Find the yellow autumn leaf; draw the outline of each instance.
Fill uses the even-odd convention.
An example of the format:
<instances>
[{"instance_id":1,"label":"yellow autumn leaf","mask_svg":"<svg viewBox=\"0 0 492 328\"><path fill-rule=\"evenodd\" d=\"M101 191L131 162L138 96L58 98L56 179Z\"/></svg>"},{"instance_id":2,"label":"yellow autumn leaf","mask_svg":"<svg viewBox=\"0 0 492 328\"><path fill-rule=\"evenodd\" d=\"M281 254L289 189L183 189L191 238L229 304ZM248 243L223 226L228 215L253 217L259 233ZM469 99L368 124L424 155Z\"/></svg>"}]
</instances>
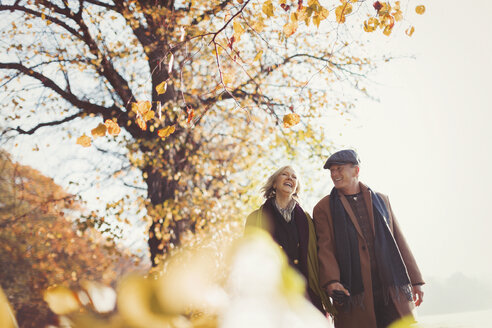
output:
<instances>
[{"instance_id":1,"label":"yellow autumn leaf","mask_svg":"<svg viewBox=\"0 0 492 328\"><path fill-rule=\"evenodd\" d=\"M9 328L14 328L18 327L18 325L15 319L15 316L12 308L8 301L8 299L0 287L0 327Z\"/></svg>"},{"instance_id":2,"label":"yellow autumn leaf","mask_svg":"<svg viewBox=\"0 0 492 328\"><path fill-rule=\"evenodd\" d=\"M297 12L293 12L290 16L290 20L293 22L294 22L298 21L298 17Z\"/></svg>"},{"instance_id":3,"label":"yellow autumn leaf","mask_svg":"<svg viewBox=\"0 0 492 328\"><path fill-rule=\"evenodd\" d=\"M83 134L83 135L78 138L77 137L76 143L84 147L90 147L91 145L91 138Z\"/></svg>"},{"instance_id":4,"label":"yellow autumn leaf","mask_svg":"<svg viewBox=\"0 0 492 328\"><path fill-rule=\"evenodd\" d=\"M274 16L274 8L271 0L267 0L263 5L262 8L263 14L264 12L267 16L268 17Z\"/></svg>"},{"instance_id":5,"label":"yellow autumn leaf","mask_svg":"<svg viewBox=\"0 0 492 328\"><path fill-rule=\"evenodd\" d=\"M101 123L97 126L97 127L91 130L91 133L94 138L101 137L106 135L107 128L105 124Z\"/></svg>"},{"instance_id":6,"label":"yellow autumn leaf","mask_svg":"<svg viewBox=\"0 0 492 328\"><path fill-rule=\"evenodd\" d=\"M234 34L236 41L239 41L241 36L245 31L243 27L242 26L239 21L235 20L234 19L233 26Z\"/></svg>"},{"instance_id":7,"label":"yellow autumn leaf","mask_svg":"<svg viewBox=\"0 0 492 328\"><path fill-rule=\"evenodd\" d=\"M289 128L299 123L300 121L300 117L298 114L294 113L292 113L284 115L283 119L283 123L285 128Z\"/></svg>"},{"instance_id":8,"label":"yellow autumn leaf","mask_svg":"<svg viewBox=\"0 0 492 328\"><path fill-rule=\"evenodd\" d=\"M425 13L425 7L424 5L420 5L416 7L415 10L417 14L421 15Z\"/></svg>"},{"instance_id":9,"label":"yellow autumn leaf","mask_svg":"<svg viewBox=\"0 0 492 328\"><path fill-rule=\"evenodd\" d=\"M344 23L346 19L344 17L352 12L352 5L349 3L343 3L342 5L338 6L335 10L336 19L338 23Z\"/></svg>"},{"instance_id":10,"label":"yellow autumn leaf","mask_svg":"<svg viewBox=\"0 0 492 328\"><path fill-rule=\"evenodd\" d=\"M150 101L140 101L136 103L132 103L132 111L133 111L140 114L141 115L143 115L149 111L152 106Z\"/></svg>"},{"instance_id":11,"label":"yellow autumn leaf","mask_svg":"<svg viewBox=\"0 0 492 328\"><path fill-rule=\"evenodd\" d=\"M401 21L403 18L403 12L401 10L397 10L393 15L394 19L397 21Z\"/></svg>"},{"instance_id":12,"label":"yellow autumn leaf","mask_svg":"<svg viewBox=\"0 0 492 328\"><path fill-rule=\"evenodd\" d=\"M408 36L412 36L415 30L416 29L412 26L408 28L405 32Z\"/></svg>"},{"instance_id":13,"label":"yellow autumn leaf","mask_svg":"<svg viewBox=\"0 0 492 328\"><path fill-rule=\"evenodd\" d=\"M389 25L388 25L384 28L383 33L384 35L388 36L390 35L392 31L392 27Z\"/></svg>"},{"instance_id":14,"label":"yellow autumn leaf","mask_svg":"<svg viewBox=\"0 0 492 328\"><path fill-rule=\"evenodd\" d=\"M143 130L145 131L147 129L147 125L145 121L146 120L144 120L140 117L139 116L136 120L137 125Z\"/></svg>"},{"instance_id":15,"label":"yellow autumn leaf","mask_svg":"<svg viewBox=\"0 0 492 328\"><path fill-rule=\"evenodd\" d=\"M260 32L262 32L266 26L264 22L264 18L262 16L257 19L256 20L252 27L253 30L259 33Z\"/></svg>"},{"instance_id":16,"label":"yellow autumn leaf","mask_svg":"<svg viewBox=\"0 0 492 328\"><path fill-rule=\"evenodd\" d=\"M225 85L230 84L233 80L233 75L230 73L224 73L226 72L222 73L222 81Z\"/></svg>"},{"instance_id":17,"label":"yellow autumn leaf","mask_svg":"<svg viewBox=\"0 0 492 328\"><path fill-rule=\"evenodd\" d=\"M108 134L113 135L117 135L121 132L121 128L119 126L115 121L107 119L104 123L107 129Z\"/></svg>"},{"instance_id":18,"label":"yellow autumn leaf","mask_svg":"<svg viewBox=\"0 0 492 328\"><path fill-rule=\"evenodd\" d=\"M364 22L364 30L367 32L373 32L378 27L379 23L378 19L372 17L365 21Z\"/></svg>"},{"instance_id":19,"label":"yellow autumn leaf","mask_svg":"<svg viewBox=\"0 0 492 328\"><path fill-rule=\"evenodd\" d=\"M317 28L319 28L320 23L321 19L320 21L320 16L318 15L314 15L312 18L313 24L316 25Z\"/></svg>"},{"instance_id":20,"label":"yellow autumn leaf","mask_svg":"<svg viewBox=\"0 0 492 328\"><path fill-rule=\"evenodd\" d=\"M297 20L300 21L304 21L308 18L307 9L305 6L304 8L296 13L297 15Z\"/></svg>"},{"instance_id":21,"label":"yellow autumn leaf","mask_svg":"<svg viewBox=\"0 0 492 328\"><path fill-rule=\"evenodd\" d=\"M70 313L78 309L79 307L79 302L74 292L67 288L62 286L52 286L45 291L43 297L48 304L51 310L58 315L62 315Z\"/></svg>"},{"instance_id":22,"label":"yellow autumn leaf","mask_svg":"<svg viewBox=\"0 0 492 328\"><path fill-rule=\"evenodd\" d=\"M175 132L175 125L171 125L173 126L169 126L162 129L158 130L158 136L164 139L170 135Z\"/></svg>"},{"instance_id":23,"label":"yellow autumn leaf","mask_svg":"<svg viewBox=\"0 0 492 328\"><path fill-rule=\"evenodd\" d=\"M323 7L322 7L318 14L319 17L321 21L326 19L329 15L329 10Z\"/></svg>"},{"instance_id":24,"label":"yellow autumn leaf","mask_svg":"<svg viewBox=\"0 0 492 328\"><path fill-rule=\"evenodd\" d=\"M298 22L296 21L292 21L284 25L283 30L286 37L288 37L295 33L298 27Z\"/></svg>"},{"instance_id":25,"label":"yellow autumn leaf","mask_svg":"<svg viewBox=\"0 0 492 328\"><path fill-rule=\"evenodd\" d=\"M155 87L156 91L160 96L160 94L164 94L166 92L167 88L167 83L168 82L164 81L162 82Z\"/></svg>"},{"instance_id":26,"label":"yellow autumn leaf","mask_svg":"<svg viewBox=\"0 0 492 328\"><path fill-rule=\"evenodd\" d=\"M406 316L392 323L388 328L411 328L415 326L415 321L413 317L409 316Z\"/></svg>"},{"instance_id":27,"label":"yellow autumn leaf","mask_svg":"<svg viewBox=\"0 0 492 328\"><path fill-rule=\"evenodd\" d=\"M260 50L256 55L253 61L257 61L262 57L263 51L264 50Z\"/></svg>"},{"instance_id":28,"label":"yellow autumn leaf","mask_svg":"<svg viewBox=\"0 0 492 328\"><path fill-rule=\"evenodd\" d=\"M143 119L146 121L148 121L154 118L155 116L155 112L151 110L149 111L143 115Z\"/></svg>"}]
</instances>

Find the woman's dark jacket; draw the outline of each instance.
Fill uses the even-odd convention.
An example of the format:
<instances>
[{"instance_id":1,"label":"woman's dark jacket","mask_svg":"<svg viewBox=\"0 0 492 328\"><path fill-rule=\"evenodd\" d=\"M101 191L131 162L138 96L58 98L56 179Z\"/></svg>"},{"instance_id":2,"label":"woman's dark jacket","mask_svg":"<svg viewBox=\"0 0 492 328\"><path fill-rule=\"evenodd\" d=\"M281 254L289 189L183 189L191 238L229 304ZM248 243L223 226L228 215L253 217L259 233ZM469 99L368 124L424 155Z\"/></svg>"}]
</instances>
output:
<instances>
[{"instance_id":1,"label":"woman's dark jacket","mask_svg":"<svg viewBox=\"0 0 492 328\"><path fill-rule=\"evenodd\" d=\"M246 226L250 226L259 227L269 232L272 237L283 249L289 259L289 263L299 272L304 276L307 282L307 290L310 300L318 309L324 313L327 311L332 313L332 306L326 293L320 288L318 276L319 272L316 236L312 219L297 203L293 210L291 223L287 223L276 207L274 198L269 198L261 207L250 214L247 219Z\"/></svg>"}]
</instances>

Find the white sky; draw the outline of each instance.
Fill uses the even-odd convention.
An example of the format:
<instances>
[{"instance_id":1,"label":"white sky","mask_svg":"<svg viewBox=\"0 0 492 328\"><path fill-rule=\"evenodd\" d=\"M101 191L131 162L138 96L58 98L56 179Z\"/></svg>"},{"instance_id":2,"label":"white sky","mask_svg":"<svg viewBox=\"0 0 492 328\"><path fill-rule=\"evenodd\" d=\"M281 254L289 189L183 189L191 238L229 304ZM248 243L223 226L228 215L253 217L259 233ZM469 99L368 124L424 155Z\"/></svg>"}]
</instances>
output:
<instances>
[{"instance_id":1,"label":"white sky","mask_svg":"<svg viewBox=\"0 0 492 328\"><path fill-rule=\"evenodd\" d=\"M492 197L489 189L492 184L491 166L492 162L492 102L491 98L492 48L490 17L492 6L490 2L482 0L471 3L440 0L420 2L426 5L426 14L411 22L417 27L413 38L392 38L385 43L388 48L396 47L416 55L416 59L397 60L381 67L375 80L380 83L376 93L381 102L362 101L357 105L355 122L332 132L336 144L356 148L362 160L361 179L375 189L389 195L392 205L424 275L446 277L459 270L469 276L483 278L492 276L492 261L488 253L492 250L490 210L487 206L492 204ZM332 186L331 181L326 187L328 193ZM329 180L328 172L324 172L324 177Z\"/></svg>"}]
</instances>

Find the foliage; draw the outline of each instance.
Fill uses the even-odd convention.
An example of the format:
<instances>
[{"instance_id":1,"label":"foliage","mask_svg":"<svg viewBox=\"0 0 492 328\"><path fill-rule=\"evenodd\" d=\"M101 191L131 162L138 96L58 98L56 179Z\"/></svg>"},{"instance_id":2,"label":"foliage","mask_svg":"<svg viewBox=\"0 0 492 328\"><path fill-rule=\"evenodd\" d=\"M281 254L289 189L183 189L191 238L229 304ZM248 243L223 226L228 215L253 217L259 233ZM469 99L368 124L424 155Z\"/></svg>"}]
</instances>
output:
<instances>
[{"instance_id":1,"label":"foliage","mask_svg":"<svg viewBox=\"0 0 492 328\"><path fill-rule=\"evenodd\" d=\"M377 26L388 36L403 16L399 2L331 1L309 1L195 0L184 1L128 0L123 1L97 0L60 1L56 0L10 0L0 4L1 30L0 67L5 95L1 102L7 122L2 136L31 135L49 127L65 127L69 139L73 133L79 136L75 143L85 147L96 145L106 153L123 149L131 167L140 169L148 194L144 203L149 223L149 245L153 264L159 263L159 257L187 238L188 232L197 233L209 229L218 234L238 229L252 200L251 193L263 167L275 162L274 149L284 161L306 150L313 156L326 156L325 138L318 121L331 109L342 115L354 106L352 100L345 91L348 87L366 96L365 76L377 63L366 56L362 42L352 37L353 31L375 31ZM71 131L81 121L76 132Z\"/></svg>"},{"instance_id":2,"label":"foliage","mask_svg":"<svg viewBox=\"0 0 492 328\"><path fill-rule=\"evenodd\" d=\"M78 230L70 218L71 214L80 210L72 195L67 194L62 188L36 170L13 162L5 152L0 153L0 282L14 308L21 327L37 327L43 323L49 323L54 317L43 300L42 292L50 285L61 284L68 286L78 286L83 280L94 280L113 285L115 280L128 266L132 265L132 261L125 259L115 247L112 237L108 242L95 228L88 228L83 232Z\"/></svg>"},{"instance_id":3,"label":"foliage","mask_svg":"<svg viewBox=\"0 0 492 328\"><path fill-rule=\"evenodd\" d=\"M225 243L220 253L208 248L181 249L171 257L153 274L146 277L131 275L122 280L117 289L117 297L110 288L100 284L87 283L81 288L68 288L59 286L46 291L45 298L49 303L51 309L59 315L60 323L70 327L90 328L183 327L219 327L228 328L251 327L326 327L326 319L305 297L305 285L302 276L289 265L284 253L265 231L258 230L249 230L245 236L232 243ZM0 310L2 305L0 298Z\"/></svg>"}]
</instances>

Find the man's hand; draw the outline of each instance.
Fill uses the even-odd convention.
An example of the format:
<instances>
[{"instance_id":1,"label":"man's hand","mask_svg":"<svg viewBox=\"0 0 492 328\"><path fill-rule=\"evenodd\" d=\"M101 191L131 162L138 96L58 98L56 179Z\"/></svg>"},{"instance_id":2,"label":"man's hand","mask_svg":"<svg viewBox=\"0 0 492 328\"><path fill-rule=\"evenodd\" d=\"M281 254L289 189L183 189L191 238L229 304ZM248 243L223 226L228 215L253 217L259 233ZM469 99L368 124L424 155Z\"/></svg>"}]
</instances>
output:
<instances>
[{"instance_id":1,"label":"man's hand","mask_svg":"<svg viewBox=\"0 0 492 328\"><path fill-rule=\"evenodd\" d=\"M344 292L347 296L350 296L350 294L347 289L345 289L341 283L337 282L333 282L327 286L327 292L330 297L333 295L333 291L335 290L339 290Z\"/></svg>"},{"instance_id":2,"label":"man's hand","mask_svg":"<svg viewBox=\"0 0 492 328\"><path fill-rule=\"evenodd\" d=\"M423 301L423 297L424 293L421 288L421 285L416 285L412 287L413 300L414 302L417 307L420 306Z\"/></svg>"}]
</instances>

